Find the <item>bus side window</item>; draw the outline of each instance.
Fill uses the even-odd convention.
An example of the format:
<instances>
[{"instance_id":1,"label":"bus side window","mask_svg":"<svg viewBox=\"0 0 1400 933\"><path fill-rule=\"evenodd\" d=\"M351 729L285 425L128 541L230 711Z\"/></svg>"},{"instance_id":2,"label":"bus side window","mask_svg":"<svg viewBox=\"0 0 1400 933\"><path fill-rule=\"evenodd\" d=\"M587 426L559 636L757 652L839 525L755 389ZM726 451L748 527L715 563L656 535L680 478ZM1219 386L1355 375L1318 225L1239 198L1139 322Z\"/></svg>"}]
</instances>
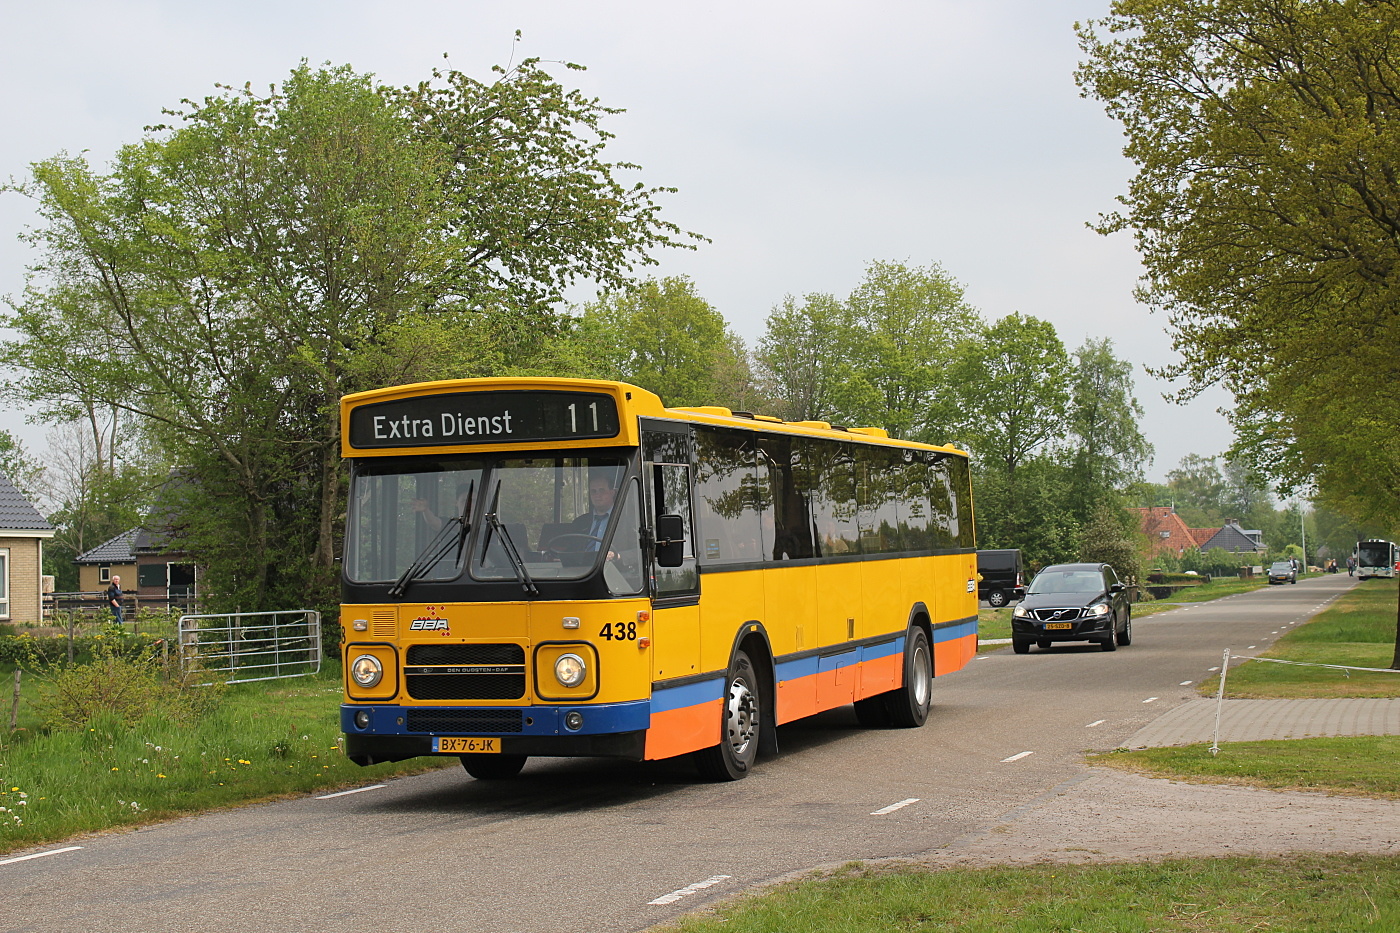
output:
<instances>
[{"instance_id":1,"label":"bus side window","mask_svg":"<svg viewBox=\"0 0 1400 933\"><path fill-rule=\"evenodd\" d=\"M651 571L654 579L657 597L695 595L698 591L698 578L694 548L694 527L692 519L690 496L689 466L681 464L654 463L648 465L649 501L653 510L648 523L654 530L656 516L667 514L681 515L684 528L684 559L680 567L662 567L652 563Z\"/></svg>"}]
</instances>

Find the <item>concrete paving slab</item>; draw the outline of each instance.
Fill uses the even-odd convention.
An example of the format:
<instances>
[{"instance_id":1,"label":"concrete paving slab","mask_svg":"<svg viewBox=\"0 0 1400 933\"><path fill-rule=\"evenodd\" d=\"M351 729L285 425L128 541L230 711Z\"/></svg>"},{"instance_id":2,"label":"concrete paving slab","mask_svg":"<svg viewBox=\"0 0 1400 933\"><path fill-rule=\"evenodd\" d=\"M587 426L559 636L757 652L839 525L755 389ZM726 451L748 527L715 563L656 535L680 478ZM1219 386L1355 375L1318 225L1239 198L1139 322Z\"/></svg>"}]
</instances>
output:
<instances>
[{"instance_id":1,"label":"concrete paving slab","mask_svg":"<svg viewBox=\"0 0 1400 933\"><path fill-rule=\"evenodd\" d=\"M1226 699L1222 703L1219 740L1231 742L1327 736L1400 734L1400 698L1337 698L1333 699ZM1201 698L1189 701L1171 710L1130 737L1124 744L1129 748L1185 745L1212 741L1215 725L1216 699Z\"/></svg>"}]
</instances>

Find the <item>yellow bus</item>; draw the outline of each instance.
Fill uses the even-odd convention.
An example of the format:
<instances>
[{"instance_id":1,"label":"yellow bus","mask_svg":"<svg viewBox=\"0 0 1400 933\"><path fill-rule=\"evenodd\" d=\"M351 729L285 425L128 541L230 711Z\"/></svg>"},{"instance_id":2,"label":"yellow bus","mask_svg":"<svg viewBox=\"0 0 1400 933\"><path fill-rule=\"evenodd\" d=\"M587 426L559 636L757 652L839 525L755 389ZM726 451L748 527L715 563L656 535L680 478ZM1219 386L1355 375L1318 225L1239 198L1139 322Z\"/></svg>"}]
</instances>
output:
<instances>
[{"instance_id":1,"label":"yellow bus","mask_svg":"<svg viewBox=\"0 0 1400 933\"><path fill-rule=\"evenodd\" d=\"M414 384L349 395L341 401L342 451L351 468L343 565L344 697L342 721L348 757L362 765L429 755L455 755L476 779L513 778L530 756L597 756L644 760L692 754L702 776L716 780L742 779L760 755L777 753L776 726L848 704L865 726L922 726L930 709L932 678L962 668L976 652L976 554L967 456L954 448L891 440L883 430L783 420L716 407L668 408L651 392L620 382L567 379L492 378Z\"/></svg>"}]
</instances>

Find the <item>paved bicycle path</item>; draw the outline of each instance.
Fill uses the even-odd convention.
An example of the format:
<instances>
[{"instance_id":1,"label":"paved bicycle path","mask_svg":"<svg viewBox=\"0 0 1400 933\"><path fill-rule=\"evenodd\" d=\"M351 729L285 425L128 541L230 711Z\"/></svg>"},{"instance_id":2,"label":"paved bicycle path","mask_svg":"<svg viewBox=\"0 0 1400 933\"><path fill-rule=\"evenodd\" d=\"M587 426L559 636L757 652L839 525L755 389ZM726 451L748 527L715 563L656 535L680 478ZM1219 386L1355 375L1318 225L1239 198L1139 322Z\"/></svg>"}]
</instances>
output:
<instances>
[{"instance_id":1,"label":"paved bicycle path","mask_svg":"<svg viewBox=\"0 0 1400 933\"><path fill-rule=\"evenodd\" d=\"M1325 699L1226 699L1221 704L1219 740L1232 742L1326 736L1377 735L1400 735L1400 698L1329 698ZM1123 745L1129 748L1185 745L1213 741L1217 700L1201 697L1172 709L1130 737Z\"/></svg>"}]
</instances>

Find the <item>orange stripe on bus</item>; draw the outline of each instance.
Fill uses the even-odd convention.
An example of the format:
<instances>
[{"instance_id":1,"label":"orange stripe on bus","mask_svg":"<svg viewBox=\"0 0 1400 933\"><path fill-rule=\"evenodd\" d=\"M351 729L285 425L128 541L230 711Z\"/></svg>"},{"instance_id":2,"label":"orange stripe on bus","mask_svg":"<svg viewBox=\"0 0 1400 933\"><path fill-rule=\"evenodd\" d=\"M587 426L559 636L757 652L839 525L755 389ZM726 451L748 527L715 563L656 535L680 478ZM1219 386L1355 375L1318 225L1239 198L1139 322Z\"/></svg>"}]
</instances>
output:
<instances>
[{"instance_id":1,"label":"orange stripe on bus","mask_svg":"<svg viewBox=\"0 0 1400 933\"><path fill-rule=\"evenodd\" d=\"M651 725L646 734L645 758L651 760L667 758L716 745L720 740L721 710L722 700L716 700L664 712L652 712Z\"/></svg>"},{"instance_id":2,"label":"orange stripe on bus","mask_svg":"<svg viewBox=\"0 0 1400 933\"><path fill-rule=\"evenodd\" d=\"M972 634L961 638L940 642L934 645L934 655L935 673L949 672L961 669L976 654L976 635Z\"/></svg>"},{"instance_id":3,"label":"orange stripe on bus","mask_svg":"<svg viewBox=\"0 0 1400 933\"><path fill-rule=\"evenodd\" d=\"M884 657L863 661L860 667L860 676L855 699L861 699L895 689L902 682L903 653L888 655Z\"/></svg>"}]
</instances>

